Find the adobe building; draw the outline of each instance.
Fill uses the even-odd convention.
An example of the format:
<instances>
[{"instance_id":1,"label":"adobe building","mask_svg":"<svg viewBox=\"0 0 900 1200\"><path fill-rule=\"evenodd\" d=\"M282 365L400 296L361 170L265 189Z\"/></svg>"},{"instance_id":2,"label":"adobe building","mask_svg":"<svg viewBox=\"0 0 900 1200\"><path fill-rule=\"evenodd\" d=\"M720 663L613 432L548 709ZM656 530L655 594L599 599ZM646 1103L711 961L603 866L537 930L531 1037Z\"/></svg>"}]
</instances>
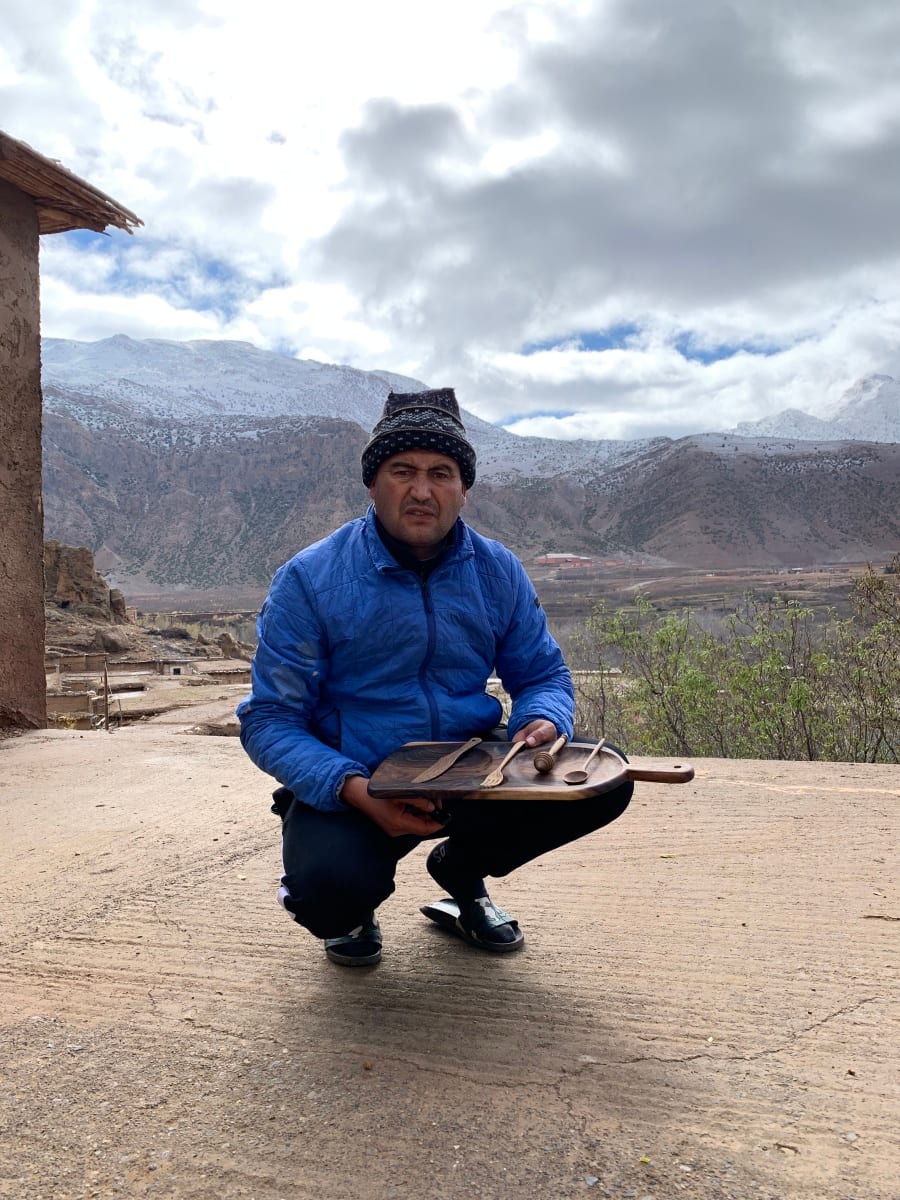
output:
<instances>
[{"instance_id":1,"label":"adobe building","mask_svg":"<svg viewBox=\"0 0 900 1200\"><path fill-rule=\"evenodd\" d=\"M0 131L0 728L43 727L46 723L44 655L43 524L41 485L41 444L42 414L39 287L39 236L79 229L104 232L109 225L130 232L142 223L135 215L60 165Z\"/></svg>"}]
</instances>

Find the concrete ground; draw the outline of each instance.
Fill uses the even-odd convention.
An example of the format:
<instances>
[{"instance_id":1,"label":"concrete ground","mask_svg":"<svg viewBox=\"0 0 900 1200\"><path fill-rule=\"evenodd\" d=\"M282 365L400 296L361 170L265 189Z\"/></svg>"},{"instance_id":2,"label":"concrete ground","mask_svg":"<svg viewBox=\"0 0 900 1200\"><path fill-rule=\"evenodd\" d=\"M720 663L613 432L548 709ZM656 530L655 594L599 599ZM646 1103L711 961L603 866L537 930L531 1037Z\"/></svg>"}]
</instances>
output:
<instances>
[{"instance_id":1,"label":"concrete ground","mask_svg":"<svg viewBox=\"0 0 900 1200\"><path fill-rule=\"evenodd\" d=\"M98 1196L278 1200L621 1197L756 1200L896 1200L900 1192L898 1069L898 810L900 767L698 760L696 780L682 787L638 784L632 807L616 825L496 883L491 892L527 931L524 953L495 958L473 950L424 921L417 905L435 895L419 851L401 864L396 895L380 911L387 944L382 966L365 972L338 968L273 902L279 874L278 826L268 809L271 782L248 762L236 738L190 735L197 721L182 709L163 720L108 732L41 731L0 742L0 1196L39 1200Z\"/></svg>"}]
</instances>

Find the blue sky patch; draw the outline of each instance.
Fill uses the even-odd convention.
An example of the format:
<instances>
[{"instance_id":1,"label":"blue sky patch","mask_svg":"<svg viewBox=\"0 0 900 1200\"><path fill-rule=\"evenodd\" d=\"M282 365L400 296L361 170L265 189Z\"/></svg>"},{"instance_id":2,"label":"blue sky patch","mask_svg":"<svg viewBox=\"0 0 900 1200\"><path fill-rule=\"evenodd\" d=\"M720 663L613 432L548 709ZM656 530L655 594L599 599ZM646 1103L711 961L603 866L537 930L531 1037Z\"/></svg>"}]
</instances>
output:
<instances>
[{"instance_id":1,"label":"blue sky patch","mask_svg":"<svg viewBox=\"0 0 900 1200\"><path fill-rule=\"evenodd\" d=\"M577 410L559 409L540 409L536 410L528 410L503 416L502 421L497 422L505 427L524 420L543 418L562 419L576 415Z\"/></svg>"},{"instance_id":2,"label":"blue sky patch","mask_svg":"<svg viewBox=\"0 0 900 1200\"><path fill-rule=\"evenodd\" d=\"M78 230L62 235L83 253L104 254L111 265L110 273L95 285L99 292L116 291L129 295L148 293L159 295L176 308L189 308L199 312L212 312L227 322L239 314L245 305L267 287L275 286L279 283L275 277L262 281L252 281L236 267L224 259L194 255L182 248L179 265L174 265L160 278L154 278L137 270L129 271L128 242L89 231ZM168 249L165 243L156 243L144 237L140 248L143 254L152 257L155 245L162 250Z\"/></svg>"},{"instance_id":3,"label":"blue sky patch","mask_svg":"<svg viewBox=\"0 0 900 1200\"><path fill-rule=\"evenodd\" d=\"M673 343L674 347L684 359L706 365L729 359L740 353L763 357L775 356L783 348L769 344L724 343L713 346L702 346L697 344L692 334L682 334Z\"/></svg>"},{"instance_id":4,"label":"blue sky patch","mask_svg":"<svg viewBox=\"0 0 900 1200\"><path fill-rule=\"evenodd\" d=\"M577 347L578 351L600 353L611 350L635 349L635 341L643 332L639 325L625 322L601 330L576 332L559 338L527 343L522 347L521 353L526 356L570 346ZM703 345L692 332L683 332L670 344L685 360L708 365L731 358L741 353L761 357L769 357L780 353L784 347L769 343L725 342L712 345Z\"/></svg>"},{"instance_id":5,"label":"blue sky patch","mask_svg":"<svg viewBox=\"0 0 900 1200\"><path fill-rule=\"evenodd\" d=\"M556 339L527 343L522 348L521 353L527 356L577 343L582 352L601 352L609 350L628 348L633 340L641 331L639 326L628 322L611 326L604 330L577 332Z\"/></svg>"},{"instance_id":6,"label":"blue sky patch","mask_svg":"<svg viewBox=\"0 0 900 1200\"><path fill-rule=\"evenodd\" d=\"M80 229L67 232L63 235L69 243L74 243L79 249L93 247L105 250L112 244L111 235L90 230Z\"/></svg>"}]
</instances>

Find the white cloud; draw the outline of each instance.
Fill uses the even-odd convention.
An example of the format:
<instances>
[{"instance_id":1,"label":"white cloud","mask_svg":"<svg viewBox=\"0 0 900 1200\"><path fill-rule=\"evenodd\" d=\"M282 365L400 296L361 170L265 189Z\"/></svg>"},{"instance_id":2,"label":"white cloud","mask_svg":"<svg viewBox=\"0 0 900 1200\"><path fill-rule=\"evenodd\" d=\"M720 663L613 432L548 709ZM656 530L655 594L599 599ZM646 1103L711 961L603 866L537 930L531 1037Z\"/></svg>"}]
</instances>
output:
<instances>
[{"instance_id":1,"label":"white cloud","mask_svg":"<svg viewBox=\"0 0 900 1200\"><path fill-rule=\"evenodd\" d=\"M355 305L353 297L340 286L303 283L264 291L246 307L241 321L234 324L244 332L233 335L262 344L293 346L297 356L372 369L372 363L382 367L386 362L396 362L396 357L386 333L363 324L354 317Z\"/></svg>"},{"instance_id":2,"label":"white cloud","mask_svg":"<svg viewBox=\"0 0 900 1200\"><path fill-rule=\"evenodd\" d=\"M222 336L220 324L211 313L178 308L151 292L128 296L113 292L80 293L52 276L42 282L42 305L51 307L55 314L52 326L42 323L45 336L91 341L119 334L135 337L153 337L180 340L215 338Z\"/></svg>"},{"instance_id":3,"label":"white cloud","mask_svg":"<svg viewBox=\"0 0 900 1200\"><path fill-rule=\"evenodd\" d=\"M457 386L465 406L488 418L556 436L643 436L720 427L794 405L821 415L861 374L900 371L900 228L895 213L900 186L900 10L876 0L855 3L691 0L572 0L541 3L460 0L452 6L346 0L337 5L238 4L236 0L51 0L38 11L30 0L6 0L0 62L0 100L4 129L71 168L139 214L146 228L98 245L63 236L44 240L42 312L49 336L231 337ZM615 329L634 331L602 351L590 335ZM567 348L527 355L525 347L567 342Z\"/></svg>"}]
</instances>

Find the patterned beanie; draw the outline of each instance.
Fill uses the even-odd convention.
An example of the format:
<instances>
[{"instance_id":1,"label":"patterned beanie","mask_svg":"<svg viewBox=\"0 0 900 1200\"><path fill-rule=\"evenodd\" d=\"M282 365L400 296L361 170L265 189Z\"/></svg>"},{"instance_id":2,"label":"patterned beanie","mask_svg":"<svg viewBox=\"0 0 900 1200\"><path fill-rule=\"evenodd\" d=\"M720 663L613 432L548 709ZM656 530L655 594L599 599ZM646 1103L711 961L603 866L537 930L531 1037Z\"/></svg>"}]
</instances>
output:
<instances>
[{"instance_id":1,"label":"patterned beanie","mask_svg":"<svg viewBox=\"0 0 900 1200\"><path fill-rule=\"evenodd\" d=\"M475 481L476 453L466 436L453 388L444 388L417 393L389 393L382 414L362 454L362 479L368 488L381 464L388 458L403 451L416 449L449 456L458 463L462 480L468 489Z\"/></svg>"}]
</instances>

